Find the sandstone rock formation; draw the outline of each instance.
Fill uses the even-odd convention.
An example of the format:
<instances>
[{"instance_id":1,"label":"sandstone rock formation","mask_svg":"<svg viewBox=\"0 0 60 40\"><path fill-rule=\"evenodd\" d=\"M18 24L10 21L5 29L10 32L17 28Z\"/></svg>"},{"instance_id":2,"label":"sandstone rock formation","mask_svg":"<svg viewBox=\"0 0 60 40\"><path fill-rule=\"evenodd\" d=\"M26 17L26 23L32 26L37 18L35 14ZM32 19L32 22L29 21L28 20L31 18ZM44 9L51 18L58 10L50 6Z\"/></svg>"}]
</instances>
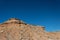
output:
<instances>
[{"instance_id":1,"label":"sandstone rock formation","mask_svg":"<svg viewBox=\"0 0 60 40\"><path fill-rule=\"evenodd\" d=\"M7 21L1 24L0 25L0 40L60 40L60 32L46 32L44 28L45 27L40 26L36 26L27 24L22 21L15 18L12 18Z\"/></svg>"}]
</instances>

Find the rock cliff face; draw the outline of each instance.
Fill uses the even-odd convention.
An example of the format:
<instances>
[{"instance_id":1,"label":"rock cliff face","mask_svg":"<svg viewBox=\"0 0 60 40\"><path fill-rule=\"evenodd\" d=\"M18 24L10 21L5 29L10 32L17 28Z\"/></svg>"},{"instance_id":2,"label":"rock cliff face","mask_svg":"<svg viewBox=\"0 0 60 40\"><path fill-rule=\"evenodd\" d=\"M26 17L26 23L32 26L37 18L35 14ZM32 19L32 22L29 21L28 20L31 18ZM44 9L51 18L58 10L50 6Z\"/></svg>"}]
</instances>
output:
<instances>
[{"instance_id":1,"label":"rock cliff face","mask_svg":"<svg viewBox=\"0 0 60 40\"><path fill-rule=\"evenodd\" d=\"M41 26L35 26L27 24L22 21L15 18L12 18L7 21L1 24L0 25L0 40L60 40L60 32L47 32L43 29L45 28Z\"/></svg>"}]
</instances>

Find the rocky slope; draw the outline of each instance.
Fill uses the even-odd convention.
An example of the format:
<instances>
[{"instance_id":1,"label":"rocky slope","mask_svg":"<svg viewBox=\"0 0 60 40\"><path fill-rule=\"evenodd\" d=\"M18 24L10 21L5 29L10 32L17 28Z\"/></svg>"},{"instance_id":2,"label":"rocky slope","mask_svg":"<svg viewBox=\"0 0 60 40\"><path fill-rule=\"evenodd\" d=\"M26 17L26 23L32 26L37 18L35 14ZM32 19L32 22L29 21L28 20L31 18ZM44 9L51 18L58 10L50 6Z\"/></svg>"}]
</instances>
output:
<instances>
[{"instance_id":1,"label":"rocky slope","mask_svg":"<svg viewBox=\"0 0 60 40\"><path fill-rule=\"evenodd\" d=\"M41 26L36 26L27 24L22 21L15 18L12 18L7 21L1 24L0 25L0 40L60 40L60 32L47 32L43 29L45 28Z\"/></svg>"}]
</instances>

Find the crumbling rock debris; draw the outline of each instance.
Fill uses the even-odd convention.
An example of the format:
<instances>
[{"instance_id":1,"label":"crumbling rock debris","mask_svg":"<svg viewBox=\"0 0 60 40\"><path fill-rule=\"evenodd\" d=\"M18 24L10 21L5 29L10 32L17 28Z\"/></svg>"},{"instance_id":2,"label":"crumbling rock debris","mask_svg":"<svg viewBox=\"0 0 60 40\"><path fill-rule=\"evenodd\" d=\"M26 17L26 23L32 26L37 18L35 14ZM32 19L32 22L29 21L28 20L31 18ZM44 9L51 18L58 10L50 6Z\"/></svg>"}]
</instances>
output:
<instances>
[{"instance_id":1,"label":"crumbling rock debris","mask_svg":"<svg viewBox=\"0 0 60 40\"><path fill-rule=\"evenodd\" d=\"M47 32L43 29L45 28L41 26L36 26L27 24L22 21L15 18L12 18L7 21L1 24L0 25L0 40L60 40L60 32Z\"/></svg>"}]
</instances>

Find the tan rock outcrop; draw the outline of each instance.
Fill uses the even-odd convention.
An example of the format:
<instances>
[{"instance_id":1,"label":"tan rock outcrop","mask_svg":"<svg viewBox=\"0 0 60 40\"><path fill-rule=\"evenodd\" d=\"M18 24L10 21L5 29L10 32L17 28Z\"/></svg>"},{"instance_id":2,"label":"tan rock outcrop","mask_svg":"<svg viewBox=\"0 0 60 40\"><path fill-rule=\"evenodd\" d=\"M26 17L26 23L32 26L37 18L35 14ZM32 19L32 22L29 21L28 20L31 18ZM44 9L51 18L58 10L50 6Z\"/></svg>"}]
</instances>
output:
<instances>
[{"instance_id":1,"label":"tan rock outcrop","mask_svg":"<svg viewBox=\"0 0 60 40\"><path fill-rule=\"evenodd\" d=\"M7 21L1 24L0 25L0 40L60 40L60 32L47 32L43 29L45 28L41 26L36 26L27 24L20 20L13 18L12 18Z\"/></svg>"}]
</instances>

